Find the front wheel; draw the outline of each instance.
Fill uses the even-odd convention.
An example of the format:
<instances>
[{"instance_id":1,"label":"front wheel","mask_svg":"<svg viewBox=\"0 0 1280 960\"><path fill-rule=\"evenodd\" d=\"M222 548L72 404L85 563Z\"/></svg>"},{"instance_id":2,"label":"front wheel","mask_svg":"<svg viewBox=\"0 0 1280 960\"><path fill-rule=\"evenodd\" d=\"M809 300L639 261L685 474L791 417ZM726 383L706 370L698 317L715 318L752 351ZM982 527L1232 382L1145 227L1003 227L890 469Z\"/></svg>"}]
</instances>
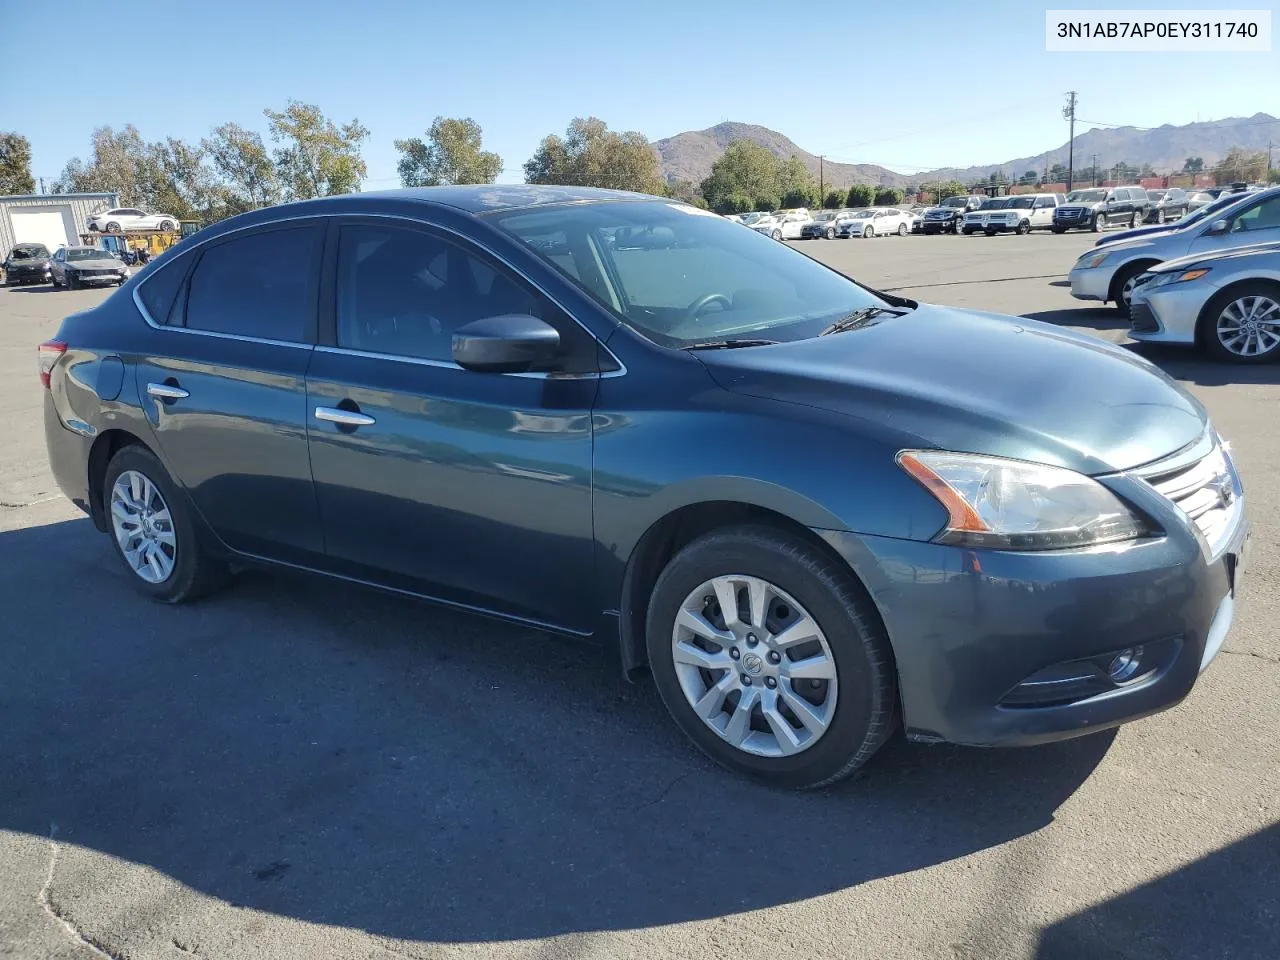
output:
<instances>
[{"instance_id":1,"label":"front wheel","mask_svg":"<svg viewBox=\"0 0 1280 960\"><path fill-rule=\"evenodd\" d=\"M209 556L199 541L186 503L160 461L145 447L130 445L117 452L108 465L102 491L103 508L109 521L114 548L129 573L132 585L146 595L164 603L179 603L195 599L216 586L225 574L225 566Z\"/></svg>"},{"instance_id":2,"label":"front wheel","mask_svg":"<svg viewBox=\"0 0 1280 960\"><path fill-rule=\"evenodd\" d=\"M161 231L171 231L175 229L175 224L169 220L162 220L158 226Z\"/></svg>"},{"instance_id":3,"label":"front wheel","mask_svg":"<svg viewBox=\"0 0 1280 960\"><path fill-rule=\"evenodd\" d=\"M874 232L873 227L869 226L864 229L863 234L862 234L864 238L871 238L874 236Z\"/></svg>"},{"instance_id":4,"label":"front wheel","mask_svg":"<svg viewBox=\"0 0 1280 960\"><path fill-rule=\"evenodd\" d=\"M78 289L79 285L78 279L74 273L68 273L65 278L65 285L68 290L74 290Z\"/></svg>"},{"instance_id":5,"label":"front wheel","mask_svg":"<svg viewBox=\"0 0 1280 960\"><path fill-rule=\"evenodd\" d=\"M111 233L120 233L120 227L118 223L112 222L106 223L106 232Z\"/></svg>"},{"instance_id":6,"label":"front wheel","mask_svg":"<svg viewBox=\"0 0 1280 960\"><path fill-rule=\"evenodd\" d=\"M1215 359L1242 364L1266 362L1280 357L1280 284L1264 281L1255 281L1223 291L1207 305L1201 319L1200 341Z\"/></svg>"},{"instance_id":7,"label":"front wheel","mask_svg":"<svg viewBox=\"0 0 1280 960\"><path fill-rule=\"evenodd\" d=\"M1102 225L1101 219L1099 214L1095 213L1092 217L1090 223L1090 228L1092 232L1100 232Z\"/></svg>"},{"instance_id":8,"label":"front wheel","mask_svg":"<svg viewBox=\"0 0 1280 960\"><path fill-rule=\"evenodd\" d=\"M771 238L776 241L780 241L782 238L782 234L780 230L775 230L771 232Z\"/></svg>"},{"instance_id":9,"label":"front wheel","mask_svg":"<svg viewBox=\"0 0 1280 960\"><path fill-rule=\"evenodd\" d=\"M1135 213L1131 214L1128 225L1131 230L1136 227L1138 223L1138 215L1135 211Z\"/></svg>"},{"instance_id":10,"label":"front wheel","mask_svg":"<svg viewBox=\"0 0 1280 960\"><path fill-rule=\"evenodd\" d=\"M826 239L831 240L835 238L835 232L834 228L828 227L825 233Z\"/></svg>"},{"instance_id":11,"label":"front wheel","mask_svg":"<svg viewBox=\"0 0 1280 960\"><path fill-rule=\"evenodd\" d=\"M1162 209L1156 212L1155 223L1161 225L1166 222L1166 212Z\"/></svg>"},{"instance_id":12,"label":"front wheel","mask_svg":"<svg viewBox=\"0 0 1280 960\"><path fill-rule=\"evenodd\" d=\"M1112 282L1111 297L1117 310L1124 319L1130 317L1132 293L1136 286L1138 277L1150 268L1151 264L1135 264L1126 267L1119 271Z\"/></svg>"},{"instance_id":13,"label":"front wheel","mask_svg":"<svg viewBox=\"0 0 1280 960\"><path fill-rule=\"evenodd\" d=\"M1066 227L1053 226L1051 229L1053 233L1058 235L1062 234L1066 232Z\"/></svg>"},{"instance_id":14,"label":"front wheel","mask_svg":"<svg viewBox=\"0 0 1280 960\"><path fill-rule=\"evenodd\" d=\"M646 638L649 661L660 695L679 726L699 748L724 766L775 786L807 789L835 782L862 766L886 740L897 724L892 652L877 613L843 564L791 534L764 526L741 526L713 532L683 548L660 575L648 607Z\"/></svg>"},{"instance_id":15,"label":"front wheel","mask_svg":"<svg viewBox=\"0 0 1280 960\"><path fill-rule=\"evenodd\" d=\"M899 224L897 231L897 235L901 237L906 237L909 231L905 224Z\"/></svg>"},{"instance_id":16,"label":"front wheel","mask_svg":"<svg viewBox=\"0 0 1280 960\"><path fill-rule=\"evenodd\" d=\"M1031 229L1030 223L1027 221L1023 221L1017 226L1016 233L1024 236L1030 233Z\"/></svg>"}]
</instances>

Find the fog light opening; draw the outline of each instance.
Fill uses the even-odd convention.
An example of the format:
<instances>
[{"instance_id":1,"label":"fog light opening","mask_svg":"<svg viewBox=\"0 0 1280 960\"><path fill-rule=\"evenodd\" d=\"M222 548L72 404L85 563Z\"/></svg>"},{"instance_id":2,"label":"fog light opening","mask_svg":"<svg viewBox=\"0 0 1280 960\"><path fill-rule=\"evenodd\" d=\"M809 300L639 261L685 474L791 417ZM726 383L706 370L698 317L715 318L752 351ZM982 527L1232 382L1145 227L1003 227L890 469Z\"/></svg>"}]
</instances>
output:
<instances>
[{"instance_id":1,"label":"fog light opening","mask_svg":"<svg viewBox=\"0 0 1280 960\"><path fill-rule=\"evenodd\" d=\"M1143 651L1143 646L1124 649L1113 658L1107 670L1108 676L1115 684L1123 683L1133 678L1140 668Z\"/></svg>"}]
</instances>

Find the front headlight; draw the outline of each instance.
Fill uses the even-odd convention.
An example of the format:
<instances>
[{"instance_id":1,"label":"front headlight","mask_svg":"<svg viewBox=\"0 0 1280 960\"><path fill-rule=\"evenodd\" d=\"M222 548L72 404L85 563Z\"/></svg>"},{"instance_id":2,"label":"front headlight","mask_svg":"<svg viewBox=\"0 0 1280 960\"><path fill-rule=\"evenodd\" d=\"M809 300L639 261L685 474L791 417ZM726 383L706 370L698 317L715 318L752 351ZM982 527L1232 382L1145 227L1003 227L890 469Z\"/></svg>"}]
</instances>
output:
<instances>
[{"instance_id":1,"label":"front headlight","mask_svg":"<svg viewBox=\"0 0 1280 960\"><path fill-rule=\"evenodd\" d=\"M1149 289L1155 287L1159 287L1175 283L1196 281L1211 272L1209 268L1195 268L1190 270L1180 271L1175 270L1157 274L1144 285Z\"/></svg>"},{"instance_id":2,"label":"front headlight","mask_svg":"<svg viewBox=\"0 0 1280 960\"><path fill-rule=\"evenodd\" d=\"M898 454L897 463L948 510L947 525L934 541L954 545L1013 550L1041 550L1071 548L1136 538L1147 532L1143 523L1109 490L1091 478L1070 470L1047 465L972 454L935 451L906 450Z\"/></svg>"},{"instance_id":3,"label":"front headlight","mask_svg":"<svg viewBox=\"0 0 1280 960\"><path fill-rule=\"evenodd\" d=\"M1085 255L1080 258L1077 263L1078 267L1089 269L1098 267L1110 256L1110 252L1093 252Z\"/></svg>"}]
</instances>

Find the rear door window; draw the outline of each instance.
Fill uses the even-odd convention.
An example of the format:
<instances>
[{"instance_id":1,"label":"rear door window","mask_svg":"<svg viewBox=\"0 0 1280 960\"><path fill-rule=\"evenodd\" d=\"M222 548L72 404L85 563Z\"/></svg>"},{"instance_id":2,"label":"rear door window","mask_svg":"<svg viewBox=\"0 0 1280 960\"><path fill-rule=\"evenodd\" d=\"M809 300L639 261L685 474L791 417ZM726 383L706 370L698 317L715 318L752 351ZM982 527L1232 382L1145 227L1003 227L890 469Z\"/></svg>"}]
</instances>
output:
<instances>
[{"instance_id":1,"label":"rear door window","mask_svg":"<svg viewBox=\"0 0 1280 960\"><path fill-rule=\"evenodd\" d=\"M155 323L163 325L167 322L190 265L190 257L181 256L155 268L138 286L138 296L151 320Z\"/></svg>"},{"instance_id":2,"label":"rear door window","mask_svg":"<svg viewBox=\"0 0 1280 960\"><path fill-rule=\"evenodd\" d=\"M314 324L316 282L318 278L322 230L317 224L266 230L238 236L210 247L201 257L192 274L186 303L185 326L190 329L285 342L309 342Z\"/></svg>"}]
</instances>

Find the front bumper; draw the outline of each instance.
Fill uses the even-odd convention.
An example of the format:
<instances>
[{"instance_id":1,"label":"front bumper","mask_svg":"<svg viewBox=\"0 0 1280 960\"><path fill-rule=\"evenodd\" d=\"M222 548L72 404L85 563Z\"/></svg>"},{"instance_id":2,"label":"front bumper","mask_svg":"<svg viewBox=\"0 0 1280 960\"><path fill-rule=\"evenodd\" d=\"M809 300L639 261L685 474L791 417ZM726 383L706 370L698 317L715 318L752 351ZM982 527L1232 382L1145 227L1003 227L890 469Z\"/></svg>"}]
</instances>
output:
<instances>
[{"instance_id":1,"label":"front bumper","mask_svg":"<svg viewBox=\"0 0 1280 960\"><path fill-rule=\"evenodd\" d=\"M1070 272L1068 276L1072 296L1077 299L1107 302L1109 298L1111 281L1114 274L1112 269L1103 267L1087 268L1076 266Z\"/></svg>"},{"instance_id":2,"label":"front bumper","mask_svg":"<svg viewBox=\"0 0 1280 960\"><path fill-rule=\"evenodd\" d=\"M922 225L923 232L927 234L947 232L954 228L957 222L953 219L947 219L945 220L925 220Z\"/></svg>"},{"instance_id":3,"label":"front bumper","mask_svg":"<svg viewBox=\"0 0 1280 960\"><path fill-rule=\"evenodd\" d=\"M1135 296L1131 311L1131 338L1141 341L1192 344L1196 343L1196 329L1203 306L1219 289L1207 283L1194 281L1189 283L1173 283L1152 289L1138 288L1140 292Z\"/></svg>"},{"instance_id":4,"label":"front bumper","mask_svg":"<svg viewBox=\"0 0 1280 960\"><path fill-rule=\"evenodd\" d=\"M1091 228L1095 211L1086 211L1079 214L1063 216L1055 215L1052 222L1054 227L1065 229L1087 228Z\"/></svg>"},{"instance_id":5,"label":"front bumper","mask_svg":"<svg viewBox=\"0 0 1280 960\"><path fill-rule=\"evenodd\" d=\"M100 285L107 285L111 284L122 283L128 278L120 274L113 274L87 275L80 274L75 276L77 281L81 286Z\"/></svg>"},{"instance_id":6,"label":"front bumper","mask_svg":"<svg viewBox=\"0 0 1280 960\"><path fill-rule=\"evenodd\" d=\"M1226 548L1211 560L1186 524L1144 541L1069 551L1022 553L971 549L832 531L818 531L859 573L881 613L893 648L907 735L915 739L987 746L1030 745L1089 734L1166 709L1185 698L1224 640L1234 612L1235 582L1244 564L1249 525L1241 499ZM1142 646L1164 652L1157 669L1128 685L1115 685L1072 702L1020 706L1012 692L1056 665L1085 658L1110 658L1116 651Z\"/></svg>"},{"instance_id":7,"label":"front bumper","mask_svg":"<svg viewBox=\"0 0 1280 960\"><path fill-rule=\"evenodd\" d=\"M48 268L30 267L14 267L4 272L5 282L9 284L32 283L46 283L50 281L51 273Z\"/></svg>"}]
</instances>

